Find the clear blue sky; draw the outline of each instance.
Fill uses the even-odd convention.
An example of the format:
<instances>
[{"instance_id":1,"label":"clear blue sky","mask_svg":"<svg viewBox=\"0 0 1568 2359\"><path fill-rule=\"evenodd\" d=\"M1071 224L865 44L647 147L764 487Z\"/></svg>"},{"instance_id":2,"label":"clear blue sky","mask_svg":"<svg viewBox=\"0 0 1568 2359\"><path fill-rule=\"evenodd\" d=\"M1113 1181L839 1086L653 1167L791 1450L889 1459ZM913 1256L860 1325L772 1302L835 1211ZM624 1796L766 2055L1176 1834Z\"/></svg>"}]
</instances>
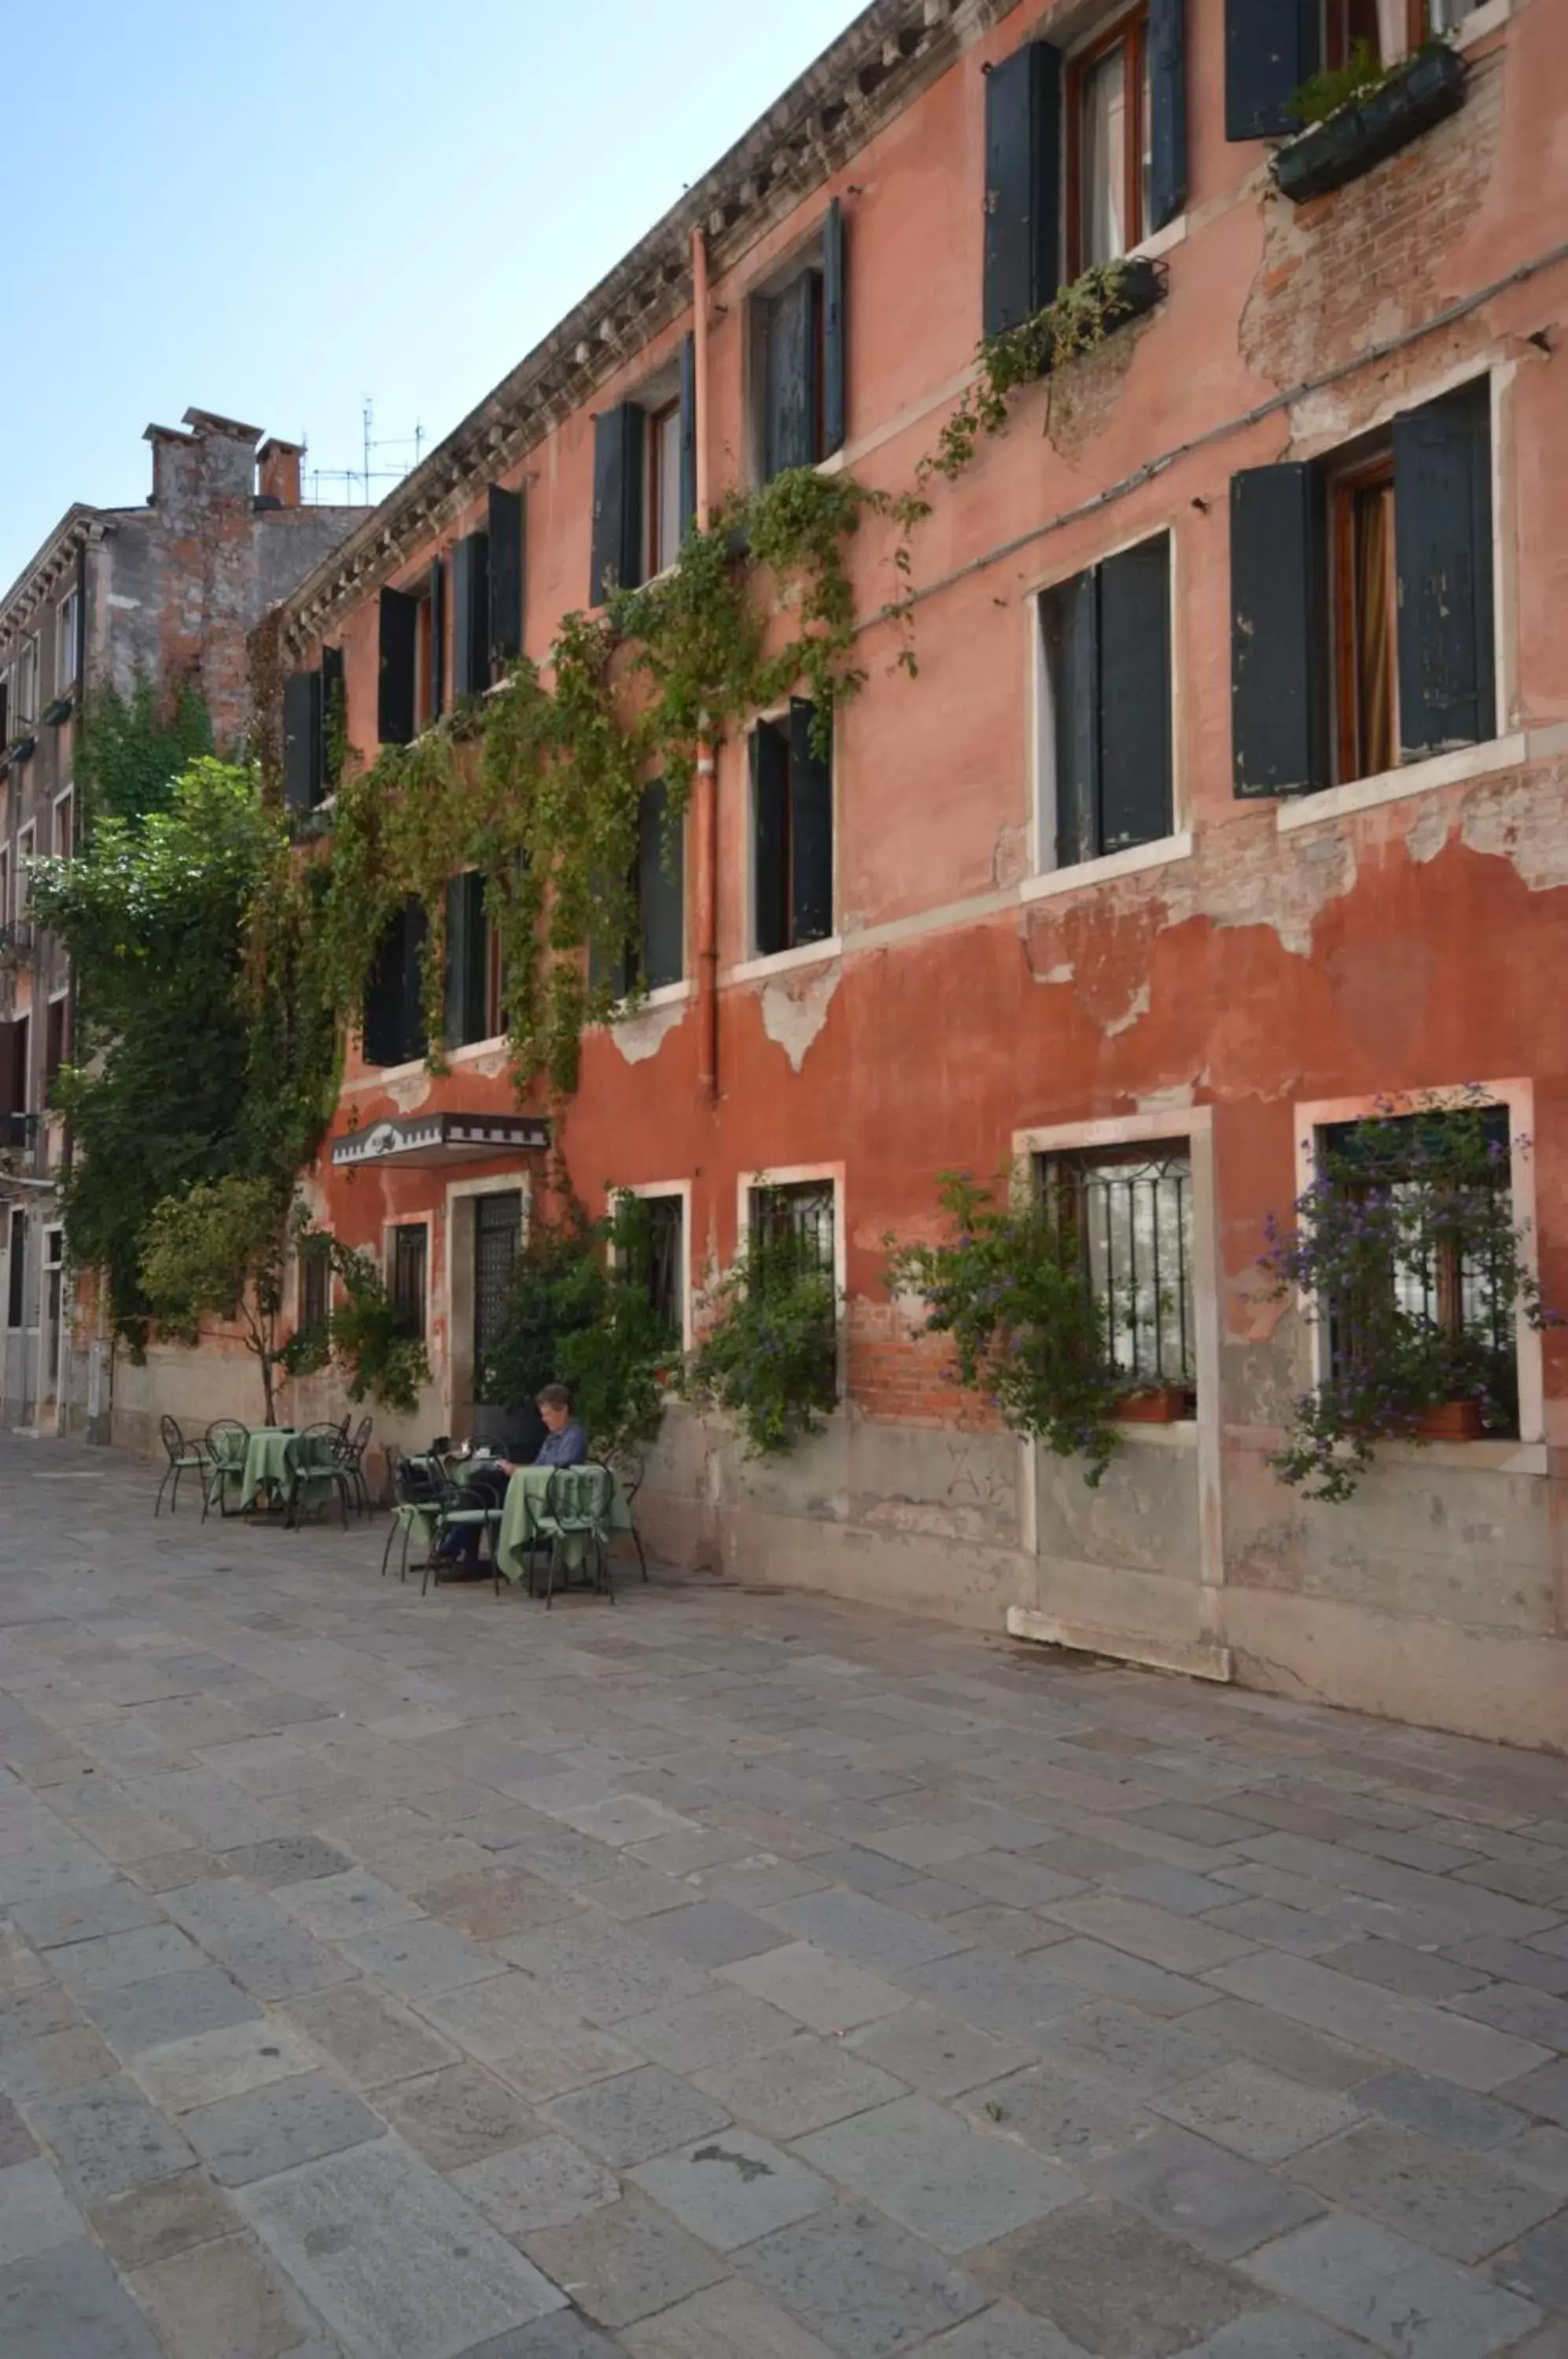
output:
<instances>
[{"instance_id":1,"label":"clear blue sky","mask_svg":"<svg viewBox=\"0 0 1568 2359\"><path fill-rule=\"evenodd\" d=\"M854 0L82 0L6 11L6 171L16 232L6 251L9 354L0 379L0 591L11 582L72 500L126 506L144 498L150 477L142 429L201 406L310 442L309 468L359 464L363 398L374 398L378 436L441 438L858 13Z\"/></svg>"}]
</instances>

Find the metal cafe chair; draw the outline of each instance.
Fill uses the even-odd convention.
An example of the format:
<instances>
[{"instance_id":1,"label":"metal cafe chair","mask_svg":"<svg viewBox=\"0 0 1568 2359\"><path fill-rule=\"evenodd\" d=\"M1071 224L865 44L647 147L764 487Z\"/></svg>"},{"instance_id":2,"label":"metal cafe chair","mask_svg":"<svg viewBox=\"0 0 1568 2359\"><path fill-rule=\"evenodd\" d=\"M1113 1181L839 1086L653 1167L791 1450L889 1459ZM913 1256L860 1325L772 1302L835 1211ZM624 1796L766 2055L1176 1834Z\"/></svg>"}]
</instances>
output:
<instances>
[{"instance_id":1,"label":"metal cafe chair","mask_svg":"<svg viewBox=\"0 0 1568 2359\"><path fill-rule=\"evenodd\" d=\"M391 1516L380 1570L384 1578L387 1573L394 1545L401 1536L400 1581L408 1578L409 1538L418 1529L425 1529L428 1553L434 1541L434 1517L442 1502L446 1480L441 1469L426 1457L407 1455L391 1443L387 1447L393 1493Z\"/></svg>"},{"instance_id":2,"label":"metal cafe chair","mask_svg":"<svg viewBox=\"0 0 1568 2359\"><path fill-rule=\"evenodd\" d=\"M487 1532L494 1550L503 1511L490 1492L465 1482L452 1479L443 1473L441 1478L441 1495L434 1508L431 1537L422 1571L420 1595L426 1594L433 1571L437 1587L441 1582L441 1546L450 1530L477 1528L482 1540Z\"/></svg>"},{"instance_id":3,"label":"metal cafe chair","mask_svg":"<svg viewBox=\"0 0 1568 2359\"><path fill-rule=\"evenodd\" d=\"M207 1427L204 1445L210 1469L203 1482L202 1520L206 1520L212 1504L216 1504L222 1520L233 1512L227 1505L232 1485L236 1492L242 1487L250 1437L249 1429L238 1420L220 1418Z\"/></svg>"},{"instance_id":4,"label":"metal cafe chair","mask_svg":"<svg viewBox=\"0 0 1568 2359\"><path fill-rule=\"evenodd\" d=\"M558 1571L567 1571L567 1554L572 1543L580 1544L584 1561L593 1568L593 1586L615 1602L608 1544L608 1520L614 1498L615 1478L608 1466L589 1462L573 1467L553 1469L546 1492L543 1514L536 1518L536 1529L550 1538L550 1549L547 1566L545 1601L548 1611L551 1605Z\"/></svg>"},{"instance_id":5,"label":"metal cafe chair","mask_svg":"<svg viewBox=\"0 0 1568 2359\"><path fill-rule=\"evenodd\" d=\"M177 1510L179 1483L181 1473L195 1471L204 1484L208 1462L204 1446L198 1440L188 1441L176 1419L167 1413L160 1418L159 1430L168 1462L155 1498L155 1520L160 1510L165 1492L172 1484L169 1498L171 1515Z\"/></svg>"},{"instance_id":6,"label":"metal cafe chair","mask_svg":"<svg viewBox=\"0 0 1568 2359\"><path fill-rule=\"evenodd\" d=\"M624 1445L612 1445L593 1451L593 1460L610 1468L615 1476L627 1511L630 1534L637 1555L642 1580L646 1584L649 1578L646 1555L636 1516L635 1500L645 1478L645 1461L641 1452Z\"/></svg>"},{"instance_id":7,"label":"metal cafe chair","mask_svg":"<svg viewBox=\"0 0 1568 2359\"><path fill-rule=\"evenodd\" d=\"M348 1421L346 1418L339 1430L337 1455L350 1479L356 1510L365 1516L371 1512L372 1504L364 1470L364 1458L374 1430L372 1417L365 1415L351 1438L348 1432Z\"/></svg>"},{"instance_id":8,"label":"metal cafe chair","mask_svg":"<svg viewBox=\"0 0 1568 2359\"><path fill-rule=\"evenodd\" d=\"M349 1504L353 1487L352 1475L337 1455L338 1430L335 1426L314 1425L302 1430L289 1438L284 1451L289 1495L286 1520L290 1527L298 1527L308 1484L319 1483L329 1487L338 1499L343 1530L347 1531Z\"/></svg>"}]
</instances>

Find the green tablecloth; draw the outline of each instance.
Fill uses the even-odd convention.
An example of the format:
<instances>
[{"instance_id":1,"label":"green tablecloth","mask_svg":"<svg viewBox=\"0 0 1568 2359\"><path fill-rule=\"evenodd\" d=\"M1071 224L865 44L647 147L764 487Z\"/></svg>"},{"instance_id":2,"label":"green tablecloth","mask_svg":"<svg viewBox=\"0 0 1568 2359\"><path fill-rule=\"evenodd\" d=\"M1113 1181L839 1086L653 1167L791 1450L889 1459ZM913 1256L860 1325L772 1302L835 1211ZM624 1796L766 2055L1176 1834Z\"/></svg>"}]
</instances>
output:
<instances>
[{"instance_id":1,"label":"green tablecloth","mask_svg":"<svg viewBox=\"0 0 1568 2359\"><path fill-rule=\"evenodd\" d=\"M517 1584L526 1577L528 1546L545 1510L546 1497L553 1468L534 1465L516 1471L507 1486L501 1522L494 1544L498 1569L507 1580ZM610 1531L632 1531L632 1513L618 1481L612 1476L613 1491L607 1522ZM586 1546L582 1536L568 1535L564 1543L563 1559L569 1572L582 1569Z\"/></svg>"},{"instance_id":2,"label":"green tablecloth","mask_svg":"<svg viewBox=\"0 0 1568 2359\"><path fill-rule=\"evenodd\" d=\"M248 1438L236 1435L229 1439L228 1451L233 1454L214 1455L206 1475L208 1506L226 1509L230 1500L244 1488Z\"/></svg>"},{"instance_id":3,"label":"green tablecloth","mask_svg":"<svg viewBox=\"0 0 1568 2359\"><path fill-rule=\"evenodd\" d=\"M294 1430L272 1428L252 1432L246 1451L240 1495L241 1510L249 1509L264 1491L291 1509L298 1503L309 1507L321 1505L332 1495L333 1485L329 1479L306 1477L297 1486L286 1463L288 1445L297 1438Z\"/></svg>"}]
</instances>

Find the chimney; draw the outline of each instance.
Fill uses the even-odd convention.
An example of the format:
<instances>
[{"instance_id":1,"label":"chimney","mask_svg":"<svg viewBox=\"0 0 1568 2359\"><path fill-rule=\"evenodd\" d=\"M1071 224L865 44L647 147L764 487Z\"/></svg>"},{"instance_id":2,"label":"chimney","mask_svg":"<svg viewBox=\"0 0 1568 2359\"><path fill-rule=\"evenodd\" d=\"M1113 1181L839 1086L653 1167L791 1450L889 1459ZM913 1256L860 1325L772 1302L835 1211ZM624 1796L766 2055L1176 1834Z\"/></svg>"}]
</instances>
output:
<instances>
[{"instance_id":1,"label":"chimney","mask_svg":"<svg viewBox=\"0 0 1568 2359\"><path fill-rule=\"evenodd\" d=\"M261 502L269 506L298 507L301 503L301 465L304 445L269 437L262 445L258 453L258 493Z\"/></svg>"}]
</instances>

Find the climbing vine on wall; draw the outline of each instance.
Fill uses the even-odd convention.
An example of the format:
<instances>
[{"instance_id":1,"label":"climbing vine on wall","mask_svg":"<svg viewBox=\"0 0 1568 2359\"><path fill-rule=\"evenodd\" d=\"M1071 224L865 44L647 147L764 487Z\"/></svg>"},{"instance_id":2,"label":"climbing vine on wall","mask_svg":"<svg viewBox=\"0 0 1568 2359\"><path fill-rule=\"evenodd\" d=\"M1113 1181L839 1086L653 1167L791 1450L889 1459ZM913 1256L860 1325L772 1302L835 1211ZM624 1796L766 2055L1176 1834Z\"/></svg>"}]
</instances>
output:
<instances>
[{"instance_id":1,"label":"climbing vine on wall","mask_svg":"<svg viewBox=\"0 0 1568 2359\"><path fill-rule=\"evenodd\" d=\"M520 1088L543 1076L561 1091L574 1085L582 1031L625 1000L626 951L639 933L635 880L640 797L648 781L664 781L667 826L677 827L689 800L701 741L799 689L813 701L818 744L830 743L834 709L864 681L854 658L856 617L844 547L865 515L888 518L900 531L893 562L907 572L909 532L925 504L866 488L848 475L789 470L752 496L731 495L685 544L680 564L648 586L616 594L599 614L568 614L542 667L523 658L489 695L467 701L408 746L385 746L368 766L347 751L320 890L317 957L323 993L339 1010L358 1009L388 921L412 897L425 908L424 1010L432 1064L440 1065L444 1019L447 880L467 868L485 875L486 908L499 944L504 1025Z\"/></svg>"}]
</instances>

